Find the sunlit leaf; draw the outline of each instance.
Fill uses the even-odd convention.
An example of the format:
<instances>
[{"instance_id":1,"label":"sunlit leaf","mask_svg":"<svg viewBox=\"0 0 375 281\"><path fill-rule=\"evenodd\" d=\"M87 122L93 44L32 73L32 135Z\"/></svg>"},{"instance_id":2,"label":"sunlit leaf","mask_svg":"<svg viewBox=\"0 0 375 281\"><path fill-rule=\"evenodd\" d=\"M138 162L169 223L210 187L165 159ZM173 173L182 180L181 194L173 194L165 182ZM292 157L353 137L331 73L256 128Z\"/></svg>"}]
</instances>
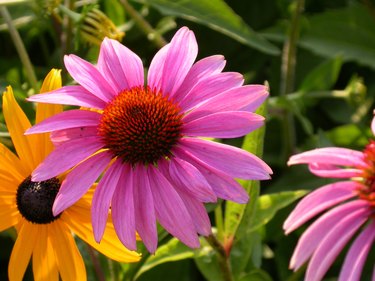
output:
<instances>
[{"instance_id":1,"label":"sunlit leaf","mask_svg":"<svg viewBox=\"0 0 375 281\"><path fill-rule=\"evenodd\" d=\"M279 49L254 31L222 0L192 0L188 1L182 0L136 0L139 2L146 3L154 7L164 14L180 17L189 20L205 25L234 39L244 44L254 48L262 52L273 55L279 54Z\"/></svg>"}]
</instances>

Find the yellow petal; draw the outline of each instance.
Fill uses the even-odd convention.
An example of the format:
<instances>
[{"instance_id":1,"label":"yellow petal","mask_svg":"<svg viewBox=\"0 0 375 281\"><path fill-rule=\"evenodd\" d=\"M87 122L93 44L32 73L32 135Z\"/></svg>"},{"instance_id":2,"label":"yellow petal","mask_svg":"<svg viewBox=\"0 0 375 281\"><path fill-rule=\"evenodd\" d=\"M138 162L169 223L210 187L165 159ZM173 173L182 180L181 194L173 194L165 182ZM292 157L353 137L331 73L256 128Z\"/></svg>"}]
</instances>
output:
<instances>
[{"instance_id":1,"label":"yellow petal","mask_svg":"<svg viewBox=\"0 0 375 281\"><path fill-rule=\"evenodd\" d=\"M115 231L111 220L108 221L104 235L102 240L99 245L95 240L93 235L93 231L91 223L90 207L86 203L81 200L79 202L68 209L64 211L61 218L67 223L72 231L79 237L90 245L97 250L110 258L120 262L136 262L140 260L141 256L136 252L128 250L119 240Z\"/></svg>"},{"instance_id":2,"label":"yellow petal","mask_svg":"<svg viewBox=\"0 0 375 281\"><path fill-rule=\"evenodd\" d=\"M33 273L35 281L46 281L44 280L53 281L58 281L59 276L57 266L56 260L51 241L49 230L50 224L44 225L36 225L39 229L38 234L38 238L34 247L33 255L32 260Z\"/></svg>"},{"instance_id":3,"label":"yellow petal","mask_svg":"<svg viewBox=\"0 0 375 281\"><path fill-rule=\"evenodd\" d=\"M7 147L0 143L0 161L1 165L0 170L0 175L4 177L11 178L17 181L21 182L27 177L30 175L28 170L25 166L15 154L10 151Z\"/></svg>"},{"instance_id":4,"label":"yellow petal","mask_svg":"<svg viewBox=\"0 0 375 281\"><path fill-rule=\"evenodd\" d=\"M76 245L71 233L65 224L61 222L61 218L57 222L50 225L51 235L51 239L57 261L57 266L63 281L77 281L86 280L86 272L82 257Z\"/></svg>"},{"instance_id":5,"label":"yellow petal","mask_svg":"<svg viewBox=\"0 0 375 281\"><path fill-rule=\"evenodd\" d=\"M62 112L63 108L61 105L48 104L38 103L36 109L36 124L58 113ZM41 93L47 92L58 89L62 86L61 77L61 70L52 69L47 75L44 81L41 89ZM38 134L39 139L37 144L41 147L38 161L42 162L47 155L53 150L53 145L49 137L49 133L44 134Z\"/></svg>"},{"instance_id":6,"label":"yellow petal","mask_svg":"<svg viewBox=\"0 0 375 281\"><path fill-rule=\"evenodd\" d=\"M21 160L26 167L29 175L39 163L36 156L38 153L37 136L35 135L25 136L24 134L25 130L31 127L31 125L28 119L23 111L16 101L13 94L12 88L8 86L6 91L3 96L3 112L7 127L18 155Z\"/></svg>"},{"instance_id":7,"label":"yellow petal","mask_svg":"<svg viewBox=\"0 0 375 281\"><path fill-rule=\"evenodd\" d=\"M55 90L62 87L61 73L61 69L50 69L52 70L48 73L43 82L40 92L41 93L49 92L50 91Z\"/></svg>"},{"instance_id":8,"label":"yellow petal","mask_svg":"<svg viewBox=\"0 0 375 281\"><path fill-rule=\"evenodd\" d=\"M15 204L9 205L9 202L5 204L5 200L0 200L0 232L16 225L16 224L20 222L21 218L21 216Z\"/></svg>"},{"instance_id":9,"label":"yellow petal","mask_svg":"<svg viewBox=\"0 0 375 281\"><path fill-rule=\"evenodd\" d=\"M26 269L31 257L34 247L36 241L38 236L37 228L35 228L33 224L26 222L28 221L23 220L22 225L19 231L18 236L12 251L9 263L8 271L9 279L11 281L22 281Z\"/></svg>"}]
</instances>

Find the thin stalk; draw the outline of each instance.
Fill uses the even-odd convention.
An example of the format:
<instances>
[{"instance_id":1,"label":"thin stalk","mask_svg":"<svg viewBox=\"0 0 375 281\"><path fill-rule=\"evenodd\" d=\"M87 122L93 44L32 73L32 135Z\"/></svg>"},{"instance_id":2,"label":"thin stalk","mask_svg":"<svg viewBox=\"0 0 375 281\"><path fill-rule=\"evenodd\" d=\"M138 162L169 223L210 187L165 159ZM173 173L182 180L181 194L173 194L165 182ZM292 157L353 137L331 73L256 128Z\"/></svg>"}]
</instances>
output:
<instances>
[{"instance_id":1,"label":"thin stalk","mask_svg":"<svg viewBox=\"0 0 375 281\"><path fill-rule=\"evenodd\" d=\"M204 238L206 239L206 240L216 252L218 256L218 260L223 276L223 280L228 281L234 281L231 270L229 257L226 252L225 249L219 240L212 234Z\"/></svg>"},{"instance_id":2,"label":"thin stalk","mask_svg":"<svg viewBox=\"0 0 375 281\"><path fill-rule=\"evenodd\" d=\"M141 30L147 35L148 39L152 41L159 49L167 44L167 42L149 23L149 22L144 19L140 13L135 9L133 7L127 0L120 0L126 11L134 21Z\"/></svg>"},{"instance_id":3,"label":"thin stalk","mask_svg":"<svg viewBox=\"0 0 375 281\"><path fill-rule=\"evenodd\" d=\"M7 6L0 6L0 11L3 18L7 25L12 39L17 51L23 65L26 71L28 79L32 88L34 89L35 93L39 93L39 88L37 83L37 79L31 62L28 54L21 38L18 32L13 23L11 16L6 7Z\"/></svg>"},{"instance_id":4,"label":"thin stalk","mask_svg":"<svg viewBox=\"0 0 375 281\"><path fill-rule=\"evenodd\" d=\"M106 280L105 275L101 267L97 254L90 245L86 244L87 246L88 253L92 261L96 276L99 281L104 281Z\"/></svg>"},{"instance_id":5,"label":"thin stalk","mask_svg":"<svg viewBox=\"0 0 375 281\"><path fill-rule=\"evenodd\" d=\"M284 44L282 57L281 74L280 91L280 95L284 96L294 91L294 87L296 60L297 43L299 38L300 28L300 21L302 12L304 8L304 0L295 0L296 5L292 16L291 23L289 31L288 36ZM294 120L292 115L290 112L286 112L283 119L284 143L284 157L288 157L293 152L295 145L296 140L295 131Z\"/></svg>"},{"instance_id":6,"label":"thin stalk","mask_svg":"<svg viewBox=\"0 0 375 281\"><path fill-rule=\"evenodd\" d=\"M222 239L223 237L224 230L223 215L222 208L221 204L218 204L214 211L215 219L217 231L217 235L219 239Z\"/></svg>"},{"instance_id":7,"label":"thin stalk","mask_svg":"<svg viewBox=\"0 0 375 281\"><path fill-rule=\"evenodd\" d=\"M70 53L70 49L72 44L72 38L73 22L69 15L64 15L62 19L63 31L61 34L61 50L62 48L61 55L61 62L63 62L63 58L65 54ZM67 10L73 10L74 8L74 0L64 0L64 5ZM65 72L63 72L63 81L66 79L65 74Z\"/></svg>"}]
</instances>

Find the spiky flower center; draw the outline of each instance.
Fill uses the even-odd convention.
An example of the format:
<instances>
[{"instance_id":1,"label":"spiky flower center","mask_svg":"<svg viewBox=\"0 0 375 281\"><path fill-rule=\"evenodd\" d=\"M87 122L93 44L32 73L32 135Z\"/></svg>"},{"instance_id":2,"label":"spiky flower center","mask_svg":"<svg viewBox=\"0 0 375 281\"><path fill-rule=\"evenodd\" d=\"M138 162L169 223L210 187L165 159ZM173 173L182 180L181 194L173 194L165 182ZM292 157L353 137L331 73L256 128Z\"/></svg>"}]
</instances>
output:
<instances>
[{"instance_id":1,"label":"spiky flower center","mask_svg":"<svg viewBox=\"0 0 375 281\"><path fill-rule=\"evenodd\" d=\"M58 179L54 178L45 181L39 182L32 182L29 175L18 187L16 197L16 201L18 209L21 214L24 218L30 222L38 224L47 224L55 220L61 216L54 216L52 212L52 206L60 187L60 183Z\"/></svg>"},{"instance_id":2,"label":"spiky flower center","mask_svg":"<svg viewBox=\"0 0 375 281\"><path fill-rule=\"evenodd\" d=\"M132 164L140 163L143 164L153 164L163 157L169 157L173 147L181 137L182 115L178 106L159 92L153 90L148 87L134 87L131 89L120 92L106 107L103 112L99 126L99 133L103 140L106 146L116 157L120 157L123 161Z\"/></svg>"},{"instance_id":3,"label":"spiky flower center","mask_svg":"<svg viewBox=\"0 0 375 281\"><path fill-rule=\"evenodd\" d=\"M374 206L375 208L375 143L374 141L370 141L370 142L366 147L364 151L365 161L367 165L367 166L363 171L364 184L362 188L358 190L359 194L359 197L370 202L372 206Z\"/></svg>"}]
</instances>

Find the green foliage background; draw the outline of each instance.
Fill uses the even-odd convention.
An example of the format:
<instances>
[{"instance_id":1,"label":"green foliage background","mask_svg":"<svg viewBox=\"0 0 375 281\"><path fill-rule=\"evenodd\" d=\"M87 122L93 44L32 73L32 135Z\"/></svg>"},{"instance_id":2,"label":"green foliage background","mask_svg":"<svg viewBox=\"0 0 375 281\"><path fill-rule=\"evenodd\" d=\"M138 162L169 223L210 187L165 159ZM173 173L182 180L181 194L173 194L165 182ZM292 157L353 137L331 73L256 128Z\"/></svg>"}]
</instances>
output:
<instances>
[{"instance_id":1,"label":"green foliage background","mask_svg":"<svg viewBox=\"0 0 375 281\"><path fill-rule=\"evenodd\" d=\"M339 146L361 150L372 136L369 125L373 115L375 88L375 2L370 0L305 0L256 0L252 1L230 0L138 0L128 2L168 41L178 28L185 25L194 31L199 45L199 58L215 54L223 54L227 61L226 71L238 71L244 75L247 84L269 84L271 96L259 113L266 116L267 122L265 127L243 138L224 142L241 147L262 157L274 170L273 180L265 182L241 182L252 197L247 205L221 202L207 206L217 238L226 251L230 250L229 261L234 281L303 280L304 269L294 273L288 270L288 263L295 245L304 227L287 236L283 235L282 224L297 200L307 192L328 182L308 174L306 167L286 167L286 161L291 154L318 147ZM81 24L67 15L66 7L82 16L93 6L99 8L126 34L122 42L142 58L144 65L148 66L158 47L139 27L120 0L99 0L79 1L67 0L54 7L54 1L2 0L0 7L7 7L21 36L32 63L39 84L51 68L64 68L62 60L64 54L74 53L92 62L96 62L99 47L84 41L79 32ZM106 280L224 281L221 269L222 260L210 243L201 238L202 246L198 251L187 248L160 229L160 245L156 255L150 256L144 251L141 263L129 265L115 263L98 254ZM16 50L4 20L0 17L0 93L11 84L18 100L30 118L34 118L34 105L25 101L25 97L35 92ZM14 240L13 231L0 234L0 278L6 280L7 265ZM87 246L78 241L87 266L88 280L100 280L93 265L93 257L88 254ZM11 147L3 116L0 112L0 141ZM326 280L336 280L343 258L342 254L326 276ZM372 264L365 268L363 280L370 280ZM70 83L71 79L64 70L64 84ZM30 269L24 280L32 280ZM374 252L369 260L374 262Z\"/></svg>"}]
</instances>

